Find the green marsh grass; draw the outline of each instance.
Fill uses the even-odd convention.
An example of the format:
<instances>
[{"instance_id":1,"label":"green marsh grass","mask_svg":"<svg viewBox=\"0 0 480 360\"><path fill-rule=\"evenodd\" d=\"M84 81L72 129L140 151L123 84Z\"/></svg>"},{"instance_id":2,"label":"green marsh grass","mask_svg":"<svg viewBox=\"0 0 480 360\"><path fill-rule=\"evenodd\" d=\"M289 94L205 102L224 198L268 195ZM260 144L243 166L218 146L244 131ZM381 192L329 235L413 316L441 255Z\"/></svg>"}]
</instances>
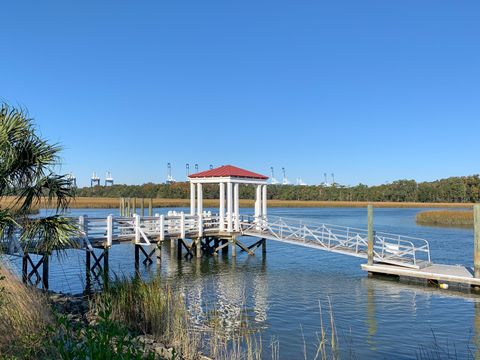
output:
<instances>
[{"instance_id":1,"label":"green marsh grass","mask_svg":"<svg viewBox=\"0 0 480 360\"><path fill-rule=\"evenodd\" d=\"M423 225L453 226L464 227L473 227L473 211L463 210L436 210L434 211L427 211L421 212L416 215L416 223Z\"/></svg>"}]
</instances>

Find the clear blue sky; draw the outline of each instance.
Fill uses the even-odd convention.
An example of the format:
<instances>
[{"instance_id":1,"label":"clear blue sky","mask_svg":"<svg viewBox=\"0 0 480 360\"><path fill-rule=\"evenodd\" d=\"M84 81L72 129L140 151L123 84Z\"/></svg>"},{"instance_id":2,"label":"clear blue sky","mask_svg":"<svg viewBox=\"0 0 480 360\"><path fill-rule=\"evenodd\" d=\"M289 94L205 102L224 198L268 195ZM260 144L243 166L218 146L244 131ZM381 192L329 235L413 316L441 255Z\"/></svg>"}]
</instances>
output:
<instances>
[{"instance_id":1,"label":"clear blue sky","mask_svg":"<svg viewBox=\"0 0 480 360\"><path fill-rule=\"evenodd\" d=\"M375 184L402 178L425 180L480 172L480 1L404 0L296 1L33 1L10 0L2 3L1 17L0 100L27 107L43 135L64 145L62 171L75 173L81 185L87 184L93 169L103 178L106 170L111 170L118 183L160 182L165 180L167 161L172 163L175 178L184 179L185 163L198 163L203 170L210 165L232 164L269 175L269 167L274 165L279 178L281 166L285 167L290 181L301 176L308 184L321 182L324 172L335 173L338 181L345 184Z\"/></svg>"}]
</instances>

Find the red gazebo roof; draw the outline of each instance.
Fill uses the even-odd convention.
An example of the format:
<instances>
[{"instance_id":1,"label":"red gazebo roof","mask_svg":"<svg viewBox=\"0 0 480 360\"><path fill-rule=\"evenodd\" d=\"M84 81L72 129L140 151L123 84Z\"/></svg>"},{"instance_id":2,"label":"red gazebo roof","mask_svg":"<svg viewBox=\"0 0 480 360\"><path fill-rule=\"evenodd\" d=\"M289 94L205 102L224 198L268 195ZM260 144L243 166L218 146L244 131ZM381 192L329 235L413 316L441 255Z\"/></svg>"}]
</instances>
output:
<instances>
[{"instance_id":1,"label":"red gazebo roof","mask_svg":"<svg viewBox=\"0 0 480 360\"><path fill-rule=\"evenodd\" d=\"M189 178L201 178L212 177L210 178L219 177L226 177L245 178L258 179L263 180L267 180L269 177L256 173L243 169L230 165L225 165L210 170L204 171L194 174L189 175Z\"/></svg>"}]
</instances>

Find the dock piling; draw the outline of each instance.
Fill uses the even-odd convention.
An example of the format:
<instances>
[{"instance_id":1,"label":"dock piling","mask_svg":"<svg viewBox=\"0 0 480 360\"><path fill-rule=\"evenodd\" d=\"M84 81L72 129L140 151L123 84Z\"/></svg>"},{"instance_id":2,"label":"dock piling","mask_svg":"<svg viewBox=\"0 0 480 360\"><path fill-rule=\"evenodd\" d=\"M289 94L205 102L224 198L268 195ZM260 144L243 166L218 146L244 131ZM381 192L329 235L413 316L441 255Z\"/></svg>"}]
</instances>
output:
<instances>
[{"instance_id":1,"label":"dock piling","mask_svg":"<svg viewBox=\"0 0 480 360\"><path fill-rule=\"evenodd\" d=\"M43 256L42 273L42 281L44 291L49 289L49 256L48 254L44 254Z\"/></svg>"},{"instance_id":2,"label":"dock piling","mask_svg":"<svg viewBox=\"0 0 480 360\"><path fill-rule=\"evenodd\" d=\"M153 213L153 199L151 198L149 198L148 212L148 216L151 217Z\"/></svg>"},{"instance_id":3,"label":"dock piling","mask_svg":"<svg viewBox=\"0 0 480 360\"><path fill-rule=\"evenodd\" d=\"M474 213L474 277L476 278L480 278L480 205L474 205L473 209Z\"/></svg>"},{"instance_id":4,"label":"dock piling","mask_svg":"<svg viewBox=\"0 0 480 360\"><path fill-rule=\"evenodd\" d=\"M91 251L88 249L87 248L85 252L86 254L85 268L86 280L86 288L85 290L88 294L91 290Z\"/></svg>"},{"instance_id":5,"label":"dock piling","mask_svg":"<svg viewBox=\"0 0 480 360\"><path fill-rule=\"evenodd\" d=\"M368 205L367 209L368 215L368 240L367 255L368 265L373 265L374 253L374 240L373 219L373 207L372 205Z\"/></svg>"},{"instance_id":6,"label":"dock piling","mask_svg":"<svg viewBox=\"0 0 480 360\"><path fill-rule=\"evenodd\" d=\"M162 243L160 242L159 241L156 245L156 261L158 268L161 264L161 249Z\"/></svg>"},{"instance_id":7,"label":"dock piling","mask_svg":"<svg viewBox=\"0 0 480 360\"><path fill-rule=\"evenodd\" d=\"M141 208L140 212L142 217L146 216L145 215L144 209L145 211L144 202L144 198L141 198L140 202L141 204Z\"/></svg>"},{"instance_id":8,"label":"dock piling","mask_svg":"<svg viewBox=\"0 0 480 360\"><path fill-rule=\"evenodd\" d=\"M236 242L236 238L233 236L230 241L231 243L231 255L232 257L236 257L236 246L237 246Z\"/></svg>"},{"instance_id":9,"label":"dock piling","mask_svg":"<svg viewBox=\"0 0 480 360\"><path fill-rule=\"evenodd\" d=\"M123 199L121 196L119 199L119 216L122 217L123 215L123 210L124 206L123 203Z\"/></svg>"},{"instance_id":10,"label":"dock piling","mask_svg":"<svg viewBox=\"0 0 480 360\"><path fill-rule=\"evenodd\" d=\"M196 255L197 257L201 257L202 251L201 252L202 239L200 236L198 239L197 237L196 246Z\"/></svg>"}]
</instances>

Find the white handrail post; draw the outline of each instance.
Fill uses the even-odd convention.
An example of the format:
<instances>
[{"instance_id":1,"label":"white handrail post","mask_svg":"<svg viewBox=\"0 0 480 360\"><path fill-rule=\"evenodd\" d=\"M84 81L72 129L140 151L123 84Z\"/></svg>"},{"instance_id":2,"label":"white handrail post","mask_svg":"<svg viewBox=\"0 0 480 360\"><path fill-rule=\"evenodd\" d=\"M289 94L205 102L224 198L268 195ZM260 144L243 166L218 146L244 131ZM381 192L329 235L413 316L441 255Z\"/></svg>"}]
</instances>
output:
<instances>
[{"instance_id":1,"label":"white handrail post","mask_svg":"<svg viewBox=\"0 0 480 360\"><path fill-rule=\"evenodd\" d=\"M86 215L82 215L80 216L79 217L79 228L84 234L85 236L86 237L81 239L80 238L79 245L81 247L85 246L85 238L89 238L88 237L88 230L86 225L87 223Z\"/></svg>"},{"instance_id":2,"label":"white handrail post","mask_svg":"<svg viewBox=\"0 0 480 360\"><path fill-rule=\"evenodd\" d=\"M108 215L107 218L107 246L110 247L112 246L113 238L113 217L112 215Z\"/></svg>"},{"instance_id":3,"label":"white handrail post","mask_svg":"<svg viewBox=\"0 0 480 360\"><path fill-rule=\"evenodd\" d=\"M154 221L155 227L155 231L159 232L159 221L160 215L157 213L154 214L155 219Z\"/></svg>"},{"instance_id":4,"label":"white handrail post","mask_svg":"<svg viewBox=\"0 0 480 360\"><path fill-rule=\"evenodd\" d=\"M140 242L140 217L137 213L133 214L134 219L135 237L135 244L141 243Z\"/></svg>"},{"instance_id":5,"label":"white handrail post","mask_svg":"<svg viewBox=\"0 0 480 360\"><path fill-rule=\"evenodd\" d=\"M87 236L88 238L88 215L81 215L79 218L79 222L81 230L84 232L86 238Z\"/></svg>"},{"instance_id":6,"label":"white handrail post","mask_svg":"<svg viewBox=\"0 0 480 360\"><path fill-rule=\"evenodd\" d=\"M181 239L185 239L185 215L183 211L182 211L180 215L180 233Z\"/></svg>"},{"instance_id":7,"label":"white handrail post","mask_svg":"<svg viewBox=\"0 0 480 360\"><path fill-rule=\"evenodd\" d=\"M160 234L160 241L163 241L165 239L165 235L164 231L165 227L165 217L162 213L162 215L160 215L159 225L160 229L159 228Z\"/></svg>"}]
</instances>

